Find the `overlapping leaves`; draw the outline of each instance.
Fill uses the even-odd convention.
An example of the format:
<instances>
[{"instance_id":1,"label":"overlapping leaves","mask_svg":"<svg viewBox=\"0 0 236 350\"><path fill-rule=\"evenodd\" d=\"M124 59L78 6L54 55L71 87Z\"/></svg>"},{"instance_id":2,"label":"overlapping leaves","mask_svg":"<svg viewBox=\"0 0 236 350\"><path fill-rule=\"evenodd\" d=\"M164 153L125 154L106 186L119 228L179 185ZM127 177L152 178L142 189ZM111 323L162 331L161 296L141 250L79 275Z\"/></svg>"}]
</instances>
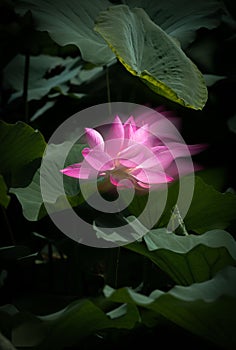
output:
<instances>
[{"instance_id":1,"label":"overlapping leaves","mask_svg":"<svg viewBox=\"0 0 236 350\"><path fill-rule=\"evenodd\" d=\"M60 186L62 175L59 171L62 168L61 163L63 155L63 152L68 151L69 153L67 160L68 164L71 163L70 159L78 159L81 155L81 151L84 147L84 145L77 144L73 145L73 143L69 141L59 145L52 144L47 147L47 166L44 174L49 190L47 197L48 209L50 205L52 211L59 211L68 208L68 204L67 200L69 200L70 205L77 206L83 199L79 197L79 189L78 182L70 178L65 178L64 186ZM38 169L29 185L23 188L12 188L10 192L16 195L22 206L24 216L29 220L36 221L46 214L43 203L46 199L43 200L40 186L40 169Z\"/></svg>"},{"instance_id":2,"label":"overlapping leaves","mask_svg":"<svg viewBox=\"0 0 236 350\"><path fill-rule=\"evenodd\" d=\"M220 270L230 264L234 265L236 261L236 242L230 234L222 230L215 230L209 231L199 236L194 235L180 236L162 229L157 229L149 231L144 237L145 243L133 243L128 245L127 248L145 256L164 271L177 283L183 285L191 285L192 283L205 281L211 278Z\"/></svg>"},{"instance_id":3,"label":"overlapping leaves","mask_svg":"<svg viewBox=\"0 0 236 350\"><path fill-rule=\"evenodd\" d=\"M2 317L11 325L13 343L18 347L22 347L35 346L39 349L45 350L53 347L57 349L63 349L67 346L71 346L75 345L82 339L98 331L111 328L117 328L132 329L139 318L139 313L136 305L130 305L122 308L122 312L114 303L110 303L111 312L105 312L95 304L92 300L85 299L83 300L77 300L69 305L65 308L53 314L42 316L37 316L29 313L21 312L14 307L10 305L0 308L0 325ZM30 326L31 333L28 332Z\"/></svg>"},{"instance_id":4,"label":"overlapping leaves","mask_svg":"<svg viewBox=\"0 0 236 350\"><path fill-rule=\"evenodd\" d=\"M174 1L169 1L161 0L157 1L149 0L123 0L123 3L131 7L143 8L154 22L160 26L166 33L179 40L183 49L184 49L193 42L197 34L197 30L201 28L213 29L218 26L227 14L227 11L222 1L218 0L199 0L194 2L182 0Z\"/></svg>"},{"instance_id":5,"label":"overlapping leaves","mask_svg":"<svg viewBox=\"0 0 236 350\"><path fill-rule=\"evenodd\" d=\"M123 288L116 291L107 286L104 291L106 296L111 300L116 302L132 304L154 311L184 328L205 338L226 349L233 349L236 345L236 341L234 325L236 320L235 316L236 306L236 269L233 267L227 267L210 280L202 283L195 283L188 287L177 286L165 293L159 290L154 290L149 297L135 292L129 288Z\"/></svg>"},{"instance_id":6,"label":"overlapping leaves","mask_svg":"<svg viewBox=\"0 0 236 350\"><path fill-rule=\"evenodd\" d=\"M107 0L98 1L94 0L88 1L75 0L65 1L61 0L57 2L56 7L54 0L41 0L36 2L32 0L25 1L22 1L17 7L19 12L23 13L30 9L37 24L37 29L44 31L48 31L51 38L60 45L65 46L63 45L73 44L79 47L82 56L84 60L97 64L104 65L114 58L114 55L108 47L104 40L93 29L95 20L100 11L104 10L112 4Z\"/></svg>"},{"instance_id":7,"label":"overlapping leaves","mask_svg":"<svg viewBox=\"0 0 236 350\"><path fill-rule=\"evenodd\" d=\"M28 89L28 101L33 100L37 100L48 94L52 89L57 89L63 93L65 93L69 90L69 86L67 83L73 78L78 75L80 68L79 64L80 60L71 58L63 59L59 57L55 57L46 55L41 55L30 58ZM23 95L23 85L25 70L25 57L22 55L17 55L7 66L4 71L5 77L5 84L9 86L15 91L11 96L11 101ZM47 78L47 74L52 74L54 71L54 76Z\"/></svg>"},{"instance_id":8,"label":"overlapping leaves","mask_svg":"<svg viewBox=\"0 0 236 350\"><path fill-rule=\"evenodd\" d=\"M127 287L115 290L107 285L104 289L105 300L110 312L105 311L96 304L96 300L76 300L66 308L52 314L44 316L36 316L28 313L20 312L14 307L10 305L0 308L0 322L4 318L11 327L13 343L17 346L35 346L39 349L50 349L54 347L61 350L66 346L73 346L80 340L100 330L106 331L110 328L117 329L132 329L146 321L145 309L156 315L156 322L160 322L161 316L170 321L226 349L232 349L236 344L236 339L234 330L236 301L236 271L234 267L227 267L211 279L205 282L193 284L187 287L177 285L167 292L155 290L148 296ZM31 335L26 331L31 327Z\"/></svg>"},{"instance_id":9,"label":"overlapping leaves","mask_svg":"<svg viewBox=\"0 0 236 350\"><path fill-rule=\"evenodd\" d=\"M173 38L166 33L159 25L158 21L153 22L143 9L133 9L123 5L112 6L107 0L100 1L98 5L95 1L85 2L58 2L56 9L51 0L42 0L36 3L29 0L19 4L18 10L23 12L28 9L32 11L39 30L47 30L52 38L61 45L74 44L79 47L83 59L92 63L101 65L108 64L114 57L114 53L128 71L138 77L157 93L173 101L194 109L202 109L207 99L207 91L203 77L197 68L187 57ZM212 6L204 8L201 3L201 7L187 8L187 13L193 13L193 17L203 12L203 19L212 11ZM200 24L197 20L194 26L189 24L187 32L191 38ZM175 30L183 27L178 14L172 19L176 24ZM170 4L170 14L172 8ZM109 8L106 12L101 12ZM214 27L215 23L209 27ZM95 20L96 25L94 30Z\"/></svg>"},{"instance_id":10,"label":"overlapping leaves","mask_svg":"<svg viewBox=\"0 0 236 350\"><path fill-rule=\"evenodd\" d=\"M202 233L208 230L220 228L224 229L228 227L230 223L234 221L236 216L236 198L235 194L229 192L223 193L219 192L212 186L205 183L199 176L195 176L195 181L193 197L188 211L184 219L187 230L191 230L197 233ZM169 224L173 209L176 203L179 191L178 182L176 182L168 188L168 195L166 205L162 215L158 223L158 227L165 227ZM144 196L136 196L130 204L129 209L132 214L138 217L145 207L148 198ZM180 181L182 181L181 185L187 189L192 180L187 176ZM166 191L158 191L157 196L162 204L162 197L166 199ZM144 225L148 226L148 216L153 214L150 207L145 216L143 216L143 220L147 219L147 224L143 222Z\"/></svg>"},{"instance_id":11,"label":"overlapping leaves","mask_svg":"<svg viewBox=\"0 0 236 350\"><path fill-rule=\"evenodd\" d=\"M18 310L10 305L0 308L0 325L4 333L10 336L17 347L35 347L39 349L63 348L80 345L80 340L101 330L106 334L108 329L134 329L143 325L153 326L162 320L174 323L224 348L235 349L236 281L235 264L236 260L236 245L233 236L222 229L230 228L229 232L233 232L236 209L236 196L232 193L220 193L197 177L192 203L184 220L185 225L190 234L186 236L179 236L166 230L178 192L178 183L170 186L165 210L156 227L144 236L143 241L130 244L124 252L141 259L149 260L170 277L172 284L178 284L167 292L160 289L153 291L149 296L143 294L141 285L138 292L128 287L115 290L107 286L104 290L104 297L79 299L56 313L40 316ZM177 8L173 1L156 1L128 0L123 2L131 7L113 5L108 1L59 1L56 6L52 0L41 0L37 2L27 0L21 7L23 11L31 9L38 30L47 30L51 37L61 45L75 44L80 50L83 59L99 65L107 64L115 57L114 52L127 69L141 79L158 93L188 107L199 109L203 108L206 98L206 89L200 73L186 57L172 36L179 40L182 48L186 48L195 39L198 29L204 27L211 29L217 26L225 13L224 6L217 0L190 2L179 0ZM9 202L8 187L17 196L22 206L25 217L30 220L37 220L46 214L40 188L39 170L35 172L38 167L46 145L42 135L23 123L12 125L0 123L1 146L0 185L0 205L7 207ZM30 57L31 67L29 83L28 99L40 99L52 92L67 93L71 81L77 86L88 79L80 76L81 70L80 59L63 59L56 57ZM46 175L50 188L47 205L53 210L59 211L65 209L66 197L71 206L79 206L81 202L78 181L64 178L64 190L58 185L62 179L57 162L67 145L50 145L48 151L51 156ZM9 85L17 92L12 98L23 95L24 57L19 64L18 55L6 71ZM9 246L1 249L0 258L6 265L13 260L31 253L22 246ZM135 198L127 210L137 217L145 205L145 196ZM67 160L68 164L78 162L83 145L73 144ZM114 51L110 49L101 36L94 31L94 23L98 19L97 27ZM227 122L231 131L235 132L235 121L233 117ZM184 80L179 80L181 69L190 69L184 75ZM164 47L168 54L160 58L158 53ZM44 78L55 69L60 69L53 77ZM173 69L165 72L167 64L173 64ZM210 83L221 77L212 74ZM44 108L51 108L53 101L49 100ZM36 112L35 118L46 109ZM0 280L1 284L5 277L1 273ZM132 7L142 7L144 11L136 9ZM95 73L103 68L97 67ZM137 229L131 225L131 231ZM144 43L144 50L139 46Z\"/></svg>"}]
</instances>

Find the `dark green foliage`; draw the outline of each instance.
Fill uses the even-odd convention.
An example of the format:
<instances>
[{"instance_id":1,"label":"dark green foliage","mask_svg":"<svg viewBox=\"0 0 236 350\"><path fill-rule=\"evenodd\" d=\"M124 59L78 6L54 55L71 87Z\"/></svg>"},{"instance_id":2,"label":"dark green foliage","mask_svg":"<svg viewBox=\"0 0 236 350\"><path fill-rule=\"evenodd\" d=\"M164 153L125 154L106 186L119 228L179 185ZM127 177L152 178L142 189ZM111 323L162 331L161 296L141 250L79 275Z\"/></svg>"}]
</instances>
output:
<instances>
[{"instance_id":1,"label":"dark green foliage","mask_svg":"<svg viewBox=\"0 0 236 350\"><path fill-rule=\"evenodd\" d=\"M18 349L43 350L73 350L149 348L154 343L155 348L176 346L182 349L234 349L236 345L235 325L236 305L236 198L235 151L236 147L235 106L236 77L235 64L235 43L236 13L234 0L166 1L145 0L100 1L66 0L13 1L5 0L0 3L0 85L0 338L0 348L11 348L9 341ZM209 147L193 159L203 169L197 172L192 200L183 222L178 216L172 216L179 188L178 181L169 187L166 206L161 216L142 239L118 248L95 248L77 243L62 233L49 218L45 206L59 215L67 208L67 203L86 221L94 225L94 235L109 239L104 227L118 223L129 223L132 234L139 233L157 207L151 208L142 222L133 221L145 208L148 196L136 196L121 214L105 214L88 206L82 194L78 182L63 176L64 192L56 184L63 178L59 171L63 152L71 147L63 167L82 160L81 151L86 145L84 139L71 142L74 136L63 142L47 145L52 134L69 116L96 104L121 101L156 107L163 106L181 118L181 133L187 144L204 143ZM40 166L46 146L49 160L46 170L50 202L43 202L40 187ZM170 231L172 220L177 220L181 224L179 229ZM157 205L167 193L156 191ZM102 194L106 200L112 201L115 194ZM185 176L182 185L188 187L189 178ZM87 183L89 194L94 194Z\"/></svg>"}]
</instances>

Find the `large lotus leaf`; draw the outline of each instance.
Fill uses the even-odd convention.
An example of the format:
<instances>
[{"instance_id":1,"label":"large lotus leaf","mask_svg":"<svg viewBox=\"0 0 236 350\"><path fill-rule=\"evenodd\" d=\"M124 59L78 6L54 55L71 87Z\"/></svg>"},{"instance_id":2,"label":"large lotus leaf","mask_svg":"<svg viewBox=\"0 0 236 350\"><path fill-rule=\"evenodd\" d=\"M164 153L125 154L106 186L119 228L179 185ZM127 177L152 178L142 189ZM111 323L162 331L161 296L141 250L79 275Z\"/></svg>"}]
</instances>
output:
<instances>
[{"instance_id":1,"label":"large lotus leaf","mask_svg":"<svg viewBox=\"0 0 236 350\"><path fill-rule=\"evenodd\" d=\"M46 55L41 55L34 57L35 56L30 57L28 91L28 95L27 97L29 101L33 99L36 100L40 99L44 96L49 93L51 89L56 88L60 89L65 93L68 91L69 87L66 83L76 76L81 68L80 65L80 60L71 58L63 59L59 57L55 57ZM11 100L20 97L23 93L24 69L25 65L25 56L19 54L7 65L4 71L4 79L5 83L16 91L16 92L11 95ZM46 74L52 74L52 76L46 79Z\"/></svg>"},{"instance_id":2,"label":"large lotus leaf","mask_svg":"<svg viewBox=\"0 0 236 350\"><path fill-rule=\"evenodd\" d=\"M207 184L197 175L195 178L194 192L188 211L183 219L187 230L191 230L198 233L202 233L214 229L224 229L228 227L230 223L236 219L236 195L232 193L222 193L218 191L211 185ZM162 216L157 223L159 227L166 227L168 223L171 231L171 221L178 220L174 218L170 219L174 207L176 203L179 192L179 183L176 182L168 188L168 196ZM153 217L150 221L149 216L156 215L158 207L158 203L162 203L166 196L166 192L161 190L156 191L157 204L156 208L152 207L145 209L145 215L142 215L143 224L150 227L150 222L154 222ZM147 196L135 196L128 208L131 214L137 217L141 214L145 207L147 202ZM187 176L181 179L182 190L185 190L185 194L191 183L191 179ZM186 205L181 201L179 205Z\"/></svg>"},{"instance_id":3,"label":"large lotus leaf","mask_svg":"<svg viewBox=\"0 0 236 350\"><path fill-rule=\"evenodd\" d=\"M1 159L0 168L0 172L6 181L7 185L16 186L21 186L31 181L33 175L36 170L34 164L34 162L42 157L46 144L44 139L41 133L23 122L19 122L15 124L10 124L0 121L0 135L1 139L0 148Z\"/></svg>"},{"instance_id":4,"label":"large lotus leaf","mask_svg":"<svg viewBox=\"0 0 236 350\"><path fill-rule=\"evenodd\" d=\"M37 316L21 311L20 312L12 306L11 309L9 306L0 308L0 325L2 328L2 320L7 318L9 324L12 329L12 339L14 346L21 347L37 346L37 349L44 350L55 348L59 350L75 345L82 339L99 331L110 328L125 329L132 329L140 318L136 305L128 305L120 309L112 303L113 307L111 311L106 313L92 302L88 299L80 299L70 304L64 309L60 310L56 313L43 316Z\"/></svg>"},{"instance_id":5,"label":"large lotus leaf","mask_svg":"<svg viewBox=\"0 0 236 350\"><path fill-rule=\"evenodd\" d=\"M40 169L38 169L33 178L31 183L27 187L11 188L10 192L16 195L22 206L24 216L29 220L36 221L46 214L43 202L47 202L47 209L53 212L69 208L68 205L67 198L71 206L77 206L83 199L78 195L80 191L78 181L75 179L64 176L64 184L62 181L62 175L59 170L63 168L65 164L62 164L63 157L65 152L69 152L67 157L65 166L79 161L81 157L81 151L85 145L75 144L69 141L64 142L64 143L56 145L52 144L47 146L47 161L44 169L43 180L47 185L48 190L46 194L46 198L42 199L41 187L43 183L40 184Z\"/></svg>"},{"instance_id":6,"label":"large lotus leaf","mask_svg":"<svg viewBox=\"0 0 236 350\"><path fill-rule=\"evenodd\" d=\"M148 86L159 94L173 101L194 109L202 109L206 103L207 97L207 91L202 74L181 49L177 43L156 24L151 20L144 10L139 8L131 9L127 6L123 5L110 7L109 10L101 12L97 20L95 30L100 33L114 52L120 61L130 73L142 79Z\"/></svg>"},{"instance_id":7,"label":"large lotus leaf","mask_svg":"<svg viewBox=\"0 0 236 350\"><path fill-rule=\"evenodd\" d=\"M213 279L200 283L195 283L188 287L176 286L169 291L165 293L160 290L155 290L148 296L136 292L129 288L124 288L115 290L107 286L104 290L106 297L115 302L134 304L142 308L146 308L162 315L173 322L195 334L204 337L225 349L234 349L236 345L235 325L236 321L236 268L229 267L219 272Z\"/></svg>"},{"instance_id":8,"label":"large lotus leaf","mask_svg":"<svg viewBox=\"0 0 236 350\"><path fill-rule=\"evenodd\" d=\"M63 349L63 346L74 345L81 339L99 330L110 328L117 328L132 329L139 318L139 313L135 305L129 305L120 317L114 315L110 316L110 312L107 316L103 311L88 300L74 302L74 305L68 307L63 314L60 315L57 320L54 320L54 327L52 327L50 334L41 345L39 349L50 349L57 344L57 349ZM50 326L50 317L44 319L49 321Z\"/></svg>"},{"instance_id":9,"label":"large lotus leaf","mask_svg":"<svg viewBox=\"0 0 236 350\"><path fill-rule=\"evenodd\" d=\"M36 22L36 29L43 31L47 31L52 39L57 43L62 46L70 44L76 45L80 50L83 59L92 63L102 65L106 64L114 58L114 55L108 47L103 38L93 31L94 22L100 11L104 10L112 4L107 0L92 0L88 1L80 0L60 0L56 2L53 0L39 0L35 2L34 0L21 1L17 6L17 10L23 13L30 9Z\"/></svg>"},{"instance_id":10,"label":"large lotus leaf","mask_svg":"<svg viewBox=\"0 0 236 350\"><path fill-rule=\"evenodd\" d=\"M144 9L153 21L157 24L168 34L176 38L180 41L182 48L186 48L195 39L198 29L203 28L212 29L218 26L222 19L224 14L226 14L226 10L223 2L219 0L200 0L196 1L180 0L167 0L169 1L161 0L156 1L154 0L123 0L123 2L131 7L139 7Z\"/></svg>"},{"instance_id":11,"label":"large lotus leaf","mask_svg":"<svg viewBox=\"0 0 236 350\"><path fill-rule=\"evenodd\" d=\"M199 236L194 235L182 236L177 235L162 229L153 229L144 236L145 243L131 243L125 247L145 256L167 273L177 283L183 285L189 285L195 282L202 282L211 278L220 270L230 264L234 265L236 261L236 242L230 234L222 230L215 230L209 231Z\"/></svg>"},{"instance_id":12,"label":"large lotus leaf","mask_svg":"<svg viewBox=\"0 0 236 350\"><path fill-rule=\"evenodd\" d=\"M210 185L206 184L200 177L195 177L195 185L194 192L191 204L186 216L184 219L186 227L190 230L192 230L198 233L202 233L208 230L219 228L223 229L228 227L230 223L236 219L236 195L231 193L222 193L216 190ZM186 186L189 179L186 176Z\"/></svg>"}]
</instances>

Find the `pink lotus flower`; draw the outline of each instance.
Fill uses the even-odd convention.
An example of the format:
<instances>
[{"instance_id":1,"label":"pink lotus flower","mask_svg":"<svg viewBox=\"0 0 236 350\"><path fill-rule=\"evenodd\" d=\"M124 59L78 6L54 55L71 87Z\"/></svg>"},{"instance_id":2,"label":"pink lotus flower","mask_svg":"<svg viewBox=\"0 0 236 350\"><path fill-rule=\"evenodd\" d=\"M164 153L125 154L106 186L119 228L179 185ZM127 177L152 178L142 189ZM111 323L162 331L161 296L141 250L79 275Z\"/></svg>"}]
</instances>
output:
<instances>
[{"instance_id":1,"label":"pink lotus flower","mask_svg":"<svg viewBox=\"0 0 236 350\"><path fill-rule=\"evenodd\" d=\"M188 157L201 151L205 147L201 145L187 146L177 138L172 131L168 132L168 128L163 128L165 134L161 139L153 134L152 127L155 124L163 125L162 121L164 117L158 121L152 115L151 118L142 116L142 120L145 120L146 124L138 126L138 119L135 121L132 116L123 124L118 116L117 115L106 137L94 129L86 128L86 136L89 147L83 149L82 154L84 158L83 162L79 163L73 164L61 170L62 173L70 177L87 180L99 178L103 177L103 183L107 183L108 187L114 187L128 188L133 186L139 190L145 190L158 187L161 184L166 184L173 181L176 177L173 163L178 158ZM183 172L185 174L189 172L188 167L184 166L185 168Z\"/></svg>"}]
</instances>

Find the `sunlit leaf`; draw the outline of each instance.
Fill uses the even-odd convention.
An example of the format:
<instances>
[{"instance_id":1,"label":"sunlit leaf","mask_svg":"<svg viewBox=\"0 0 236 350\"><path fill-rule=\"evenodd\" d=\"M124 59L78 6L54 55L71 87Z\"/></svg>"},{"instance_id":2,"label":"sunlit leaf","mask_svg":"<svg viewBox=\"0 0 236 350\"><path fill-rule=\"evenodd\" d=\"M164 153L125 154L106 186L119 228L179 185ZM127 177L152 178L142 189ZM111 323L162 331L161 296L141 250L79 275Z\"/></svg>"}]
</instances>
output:
<instances>
[{"instance_id":1,"label":"sunlit leaf","mask_svg":"<svg viewBox=\"0 0 236 350\"><path fill-rule=\"evenodd\" d=\"M118 6L110 7L108 11L101 12L97 20L95 30L101 34L120 61L130 73L138 77L157 93L173 101L193 109L202 109L206 103L207 97L207 91L203 77L198 69L184 53L176 42L157 25L149 17L144 10L139 8L131 9L123 4Z\"/></svg>"},{"instance_id":2,"label":"sunlit leaf","mask_svg":"<svg viewBox=\"0 0 236 350\"><path fill-rule=\"evenodd\" d=\"M222 230L215 230L209 231L199 236L192 235L184 236L179 236L170 232L166 232L162 229L153 229L144 236L145 243L133 243L127 246L127 248L145 256L167 273L177 283L183 285L189 285L196 282L202 282L211 278L220 270L228 265L234 265L236 261L236 242L230 234Z\"/></svg>"}]
</instances>

